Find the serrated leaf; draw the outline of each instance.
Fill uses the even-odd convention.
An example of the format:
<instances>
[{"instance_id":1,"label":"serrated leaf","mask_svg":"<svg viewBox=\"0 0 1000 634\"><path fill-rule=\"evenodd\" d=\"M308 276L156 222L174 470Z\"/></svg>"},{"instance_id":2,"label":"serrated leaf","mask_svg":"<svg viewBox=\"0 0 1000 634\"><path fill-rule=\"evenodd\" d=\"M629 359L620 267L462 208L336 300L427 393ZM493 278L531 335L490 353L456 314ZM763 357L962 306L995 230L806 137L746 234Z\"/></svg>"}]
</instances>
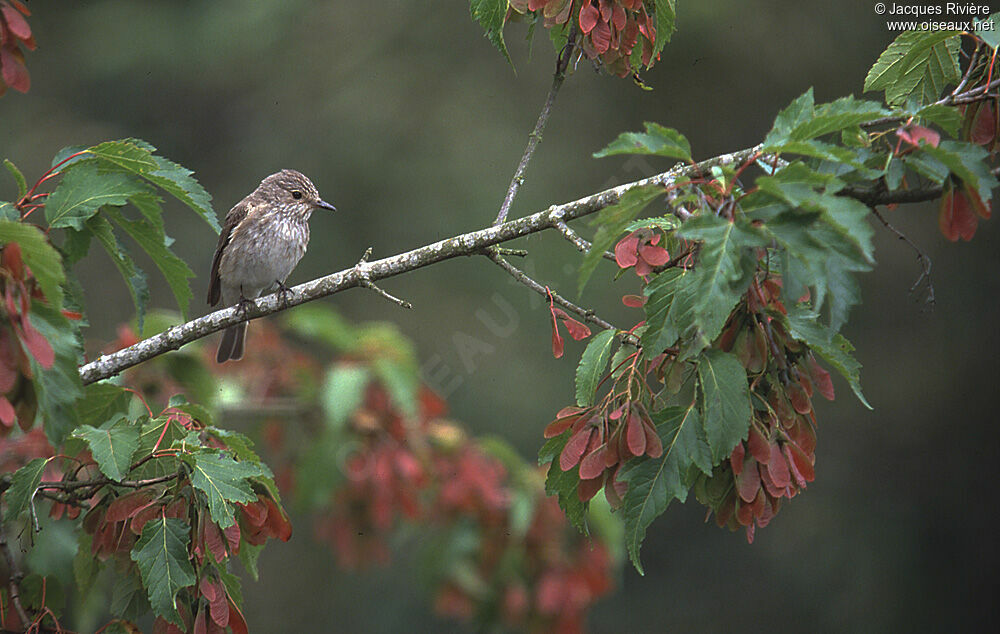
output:
<instances>
[{"instance_id":1,"label":"serrated leaf","mask_svg":"<svg viewBox=\"0 0 1000 634\"><path fill-rule=\"evenodd\" d=\"M23 198L27 190L25 178L19 169L8 159L4 159L3 164L4 166L13 177L17 186L18 192L18 198Z\"/></svg>"},{"instance_id":2,"label":"serrated leaf","mask_svg":"<svg viewBox=\"0 0 1000 634\"><path fill-rule=\"evenodd\" d=\"M136 309L138 326L141 334L143 328L146 310L149 300L149 292L147 280L145 274L134 262L128 250L115 233L110 222L102 216L98 215L88 220L87 227L109 255L125 281Z\"/></svg>"},{"instance_id":3,"label":"serrated leaf","mask_svg":"<svg viewBox=\"0 0 1000 634\"><path fill-rule=\"evenodd\" d=\"M625 228L624 232L629 233L637 230L641 228L658 228L667 231L671 231L677 228L680 224L680 220L674 216L660 216L658 217L645 218L634 221Z\"/></svg>"},{"instance_id":4,"label":"serrated leaf","mask_svg":"<svg viewBox=\"0 0 1000 634\"><path fill-rule=\"evenodd\" d=\"M885 90L886 103L890 105L901 105L914 95L922 105L936 100L947 84L958 81L960 74L958 59L960 39L957 31L930 31L906 31L899 35L879 57L866 76L864 87L865 91Z\"/></svg>"},{"instance_id":5,"label":"serrated leaf","mask_svg":"<svg viewBox=\"0 0 1000 634\"><path fill-rule=\"evenodd\" d=\"M245 461L237 461L223 453L207 453L186 454L182 457L183 461L191 467L191 482L193 487L205 493L212 520L224 529L234 524L234 515L233 502L245 503L255 501L257 497L250 485L249 478L264 476L264 471L261 465Z\"/></svg>"},{"instance_id":6,"label":"serrated leaf","mask_svg":"<svg viewBox=\"0 0 1000 634\"><path fill-rule=\"evenodd\" d=\"M593 154L595 158L624 154L654 155L688 161L692 160L690 144L683 135L673 128L668 128L653 122L645 122L646 132L627 132L621 134L605 148Z\"/></svg>"},{"instance_id":7,"label":"serrated leaf","mask_svg":"<svg viewBox=\"0 0 1000 634\"><path fill-rule=\"evenodd\" d=\"M786 319L790 336L805 344L834 368L844 377L860 402L869 409L873 409L863 395L860 384L860 372L861 364L850 355L854 349L848 340L841 335L819 323L816 313L801 306L792 306L788 310Z\"/></svg>"},{"instance_id":8,"label":"serrated leaf","mask_svg":"<svg viewBox=\"0 0 1000 634\"><path fill-rule=\"evenodd\" d=\"M926 145L922 146L921 150L943 164L953 174L976 190L983 201L989 201L992 197L992 192L998 185L997 179L993 174L987 162L988 154L987 150L975 144L955 141L943 141L936 147Z\"/></svg>"},{"instance_id":9,"label":"serrated leaf","mask_svg":"<svg viewBox=\"0 0 1000 634\"><path fill-rule=\"evenodd\" d=\"M846 97L818 106L814 104L813 88L810 88L777 115L773 127L765 138L763 151L770 153L790 152L801 153L810 147L801 143L830 134L853 128L859 124L886 116L890 113L878 103ZM849 151L844 148L834 149L827 147L826 152L835 154Z\"/></svg>"},{"instance_id":10,"label":"serrated leaf","mask_svg":"<svg viewBox=\"0 0 1000 634\"><path fill-rule=\"evenodd\" d=\"M576 401L578 406L587 407L594 403L595 392L607 365L615 339L616 329L607 329L594 336L583 353L576 371Z\"/></svg>"},{"instance_id":11,"label":"serrated leaf","mask_svg":"<svg viewBox=\"0 0 1000 634\"><path fill-rule=\"evenodd\" d=\"M868 221L869 211L865 205L850 198L832 195L844 185L841 180L814 171L799 163L794 163L772 177L758 178L759 195L748 197L744 205L748 217L764 223L758 227L785 252L778 255L785 279L783 294L787 303L795 304L807 285L815 290L812 296L817 311L829 304L831 327L838 328L845 322L850 308L860 301L860 290L854 273L871 270L874 262L873 229Z\"/></svg>"},{"instance_id":12,"label":"serrated leaf","mask_svg":"<svg viewBox=\"0 0 1000 634\"><path fill-rule=\"evenodd\" d=\"M658 343L670 338L656 332L656 328L665 329L670 336L675 335L695 343L690 353L695 353L718 335L740 297L746 291L756 266L756 259L751 248L767 244L763 234L741 217L732 222L711 214L701 214L686 221L677 231L678 236L702 242L697 264L693 269L676 278L672 288L663 290L672 294L662 327L657 319L647 324L644 340ZM659 296L662 286L651 283L650 302L654 304L646 313L651 316L661 310L665 301Z\"/></svg>"},{"instance_id":13,"label":"serrated leaf","mask_svg":"<svg viewBox=\"0 0 1000 634\"><path fill-rule=\"evenodd\" d=\"M127 414L131 393L119 386L106 382L99 382L85 386L83 397L77 404L77 410L82 424L98 427L118 416Z\"/></svg>"},{"instance_id":14,"label":"serrated leaf","mask_svg":"<svg viewBox=\"0 0 1000 634\"><path fill-rule=\"evenodd\" d=\"M584 257L579 273L578 291L581 295L583 290L605 252L613 245L628 224L651 202L663 193L663 188L658 186L646 186L630 190L623 195L617 204L605 208L599 212L591 224L597 228L591 248Z\"/></svg>"},{"instance_id":15,"label":"serrated leaf","mask_svg":"<svg viewBox=\"0 0 1000 634\"><path fill-rule=\"evenodd\" d=\"M184 520L162 516L148 521L131 553L131 558L139 567L143 585L146 589L151 607L156 615L183 628L184 625L177 610L176 595L180 589L194 585L196 578L189 559L188 548L190 541L190 527Z\"/></svg>"},{"instance_id":16,"label":"serrated leaf","mask_svg":"<svg viewBox=\"0 0 1000 634\"><path fill-rule=\"evenodd\" d=\"M140 426L126 419L121 419L113 424L99 429L85 424L75 431L73 435L86 441L93 457L101 471L110 479L117 482L123 480L128 471L132 458L139 446Z\"/></svg>"},{"instance_id":17,"label":"serrated leaf","mask_svg":"<svg viewBox=\"0 0 1000 634\"><path fill-rule=\"evenodd\" d=\"M11 485L3 495L3 500L6 506L3 518L4 526L16 519L27 510L41 480L44 469L50 459L44 458L35 458L19 469L11 477Z\"/></svg>"},{"instance_id":18,"label":"serrated leaf","mask_svg":"<svg viewBox=\"0 0 1000 634\"><path fill-rule=\"evenodd\" d=\"M545 490L548 495L556 495L560 507L574 526L583 533L587 533L586 511L587 505L580 500L577 492L579 483L579 465L568 471L562 470L556 457L561 453L571 435L568 431L548 440L539 451L539 464L551 463L546 475Z\"/></svg>"},{"instance_id":19,"label":"serrated leaf","mask_svg":"<svg viewBox=\"0 0 1000 634\"><path fill-rule=\"evenodd\" d=\"M697 373L700 390L700 402L705 433L711 452L713 464L717 464L730 455L736 444L747 436L752 412L746 372L735 355L716 349L704 350L697 361Z\"/></svg>"},{"instance_id":20,"label":"serrated leaf","mask_svg":"<svg viewBox=\"0 0 1000 634\"><path fill-rule=\"evenodd\" d=\"M697 408L669 407L654 413L653 418L664 449L662 457L654 459L646 457L629 461L621 470L618 479L629 484L620 512L625 526L625 544L631 560L639 573L644 574L639 555L640 548L648 527L654 519L663 513L674 498L684 503L697 470L710 475L712 468L712 459Z\"/></svg>"},{"instance_id":21,"label":"serrated leaf","mask_svg":"<svg viewBox=\"0 0 1000 634\"><path fill-rule=\"evenodd\" d=\"M180 309L182 316L186 316L190 300L193 295L187 279L196 276L184 261L169 250L166 238L162 232L162 227L159 228L147 220L128 220L118 209L107 209L105 212L117 225L123 229L141 246L164 276L174 295Z\"/></svg>"},{"instance_id":22,"label":"serrated leaf","mask_svg":"<svg viewBox=\"0 0 1000 634\"><path fill-rule=\"evenodd\" d=\"M79 375L78 364L82 351L74 326L62 313L51 306L33 298L29 317L33 326L42 334L52 347L55 355L55 362L50 369L42 368L35 359L31 358L34 375L34 386L38 400L40 417L43 422L46 435L52 445L58 447L79 422L76 404L82 393L82 386Z\"/></svg>"},{"instance_id":23,"label":"serrated leaf","mask_svg":"<svg viewBox=\"0 0 1000 634\"><path fill-rule=\"evenodd\" d=\"M675 22L676 18L675 7L675 0L654 0L654 5L656 9L656 38L651 59L650 64L658 57L675 30Z\"/></svg>"},{"instance_id":24,"label":"serrated leaf","mask_svg":"<svg viewBox=\"0 0 1000 634\"><path fill-rule=\"evenodd\" d=\"M0 244L17 243L20 247L23 260L31 270L35 279L49 303L58 310L62 308L63 295L62 284L66 281L61 255L48 241L44 233L35 225L3 219L0 219Z\"/></svg>"},{"instance_id":25,"label":"serrated leaf","mask_svg":"<svg viewBox=\"0 0 1000 634\"><path fill-rule=\"evenodd\" d=\"M918 110L915 115L926 122L936 124L952 137L957 137L962 123L962 117L957 108L940 104L931 104Z\"/></svg>"},{"instance_id":26,"label":"serrated leaf","mask_svg":"<svg viewBox=\"0 0 1000 634\"><path fill-rule=\"evenodd\" d=\"M137 175L166 191L192 209L208 223L217 233L221 230L215 213L211 206L211 197L200 184L192 176L193 172L163 157L155 155L156 148L146 142L139 139L132 138L123 140L106 142L86 149L87 154L126 171Z\"/></svg>"},{"instance_id":27,"label":"serrated leaf","mask_svg":"<svg viewBox=\"0 0 1000 634\"><path fill-rule=\"evenodd\" d=\"M470 0L470 12L473 18L484 28L486 36L501 53L510 65L514 67L505 43L503 35L503 30L509 3L508 0Z\"/></svg>"},{"instance_id":28,"label":"serrated leaf","mask_svg":"<svg viewBox=\"0 0 1000 634\"><path fill-rule=\"evenodd\" d=\"M86 221L105 205L121 206L127 204L129 197L148 191L148 187L138 179L128 173L102 170L93 161L74 165L64 171L64 176L57 187L46 200L45 209L45 216L51 228L70 228L82 230Z\"/></svg>"},{"instance_id":29,"label":"serrated leaf","mask_svg":"<svg viewBox=\"0 0 1000 634\"><path fill-rule=\"evenodd\" d=\"M644 293L648 299L643 307L646 317L646 328L642 334L642 346L656 354L675 343L680 335L672 321L667 320L675 296L687 294L686 288L690 283L686 270L679 268L670 268L656 275L644 289Z\"/></svg>"},{"instance_id":30,"label":"serrated leaf","mask_svg":"<svg viewBox=\"0 0 1000 634\"><path fill-rule=\"evenodd\" d=\"M259 581L258 563L259 557L264 547L264 544L256 545L243 541L240 546L240 550L238 556L246 571L254 581Z\"/></svg>"}]
</instances>

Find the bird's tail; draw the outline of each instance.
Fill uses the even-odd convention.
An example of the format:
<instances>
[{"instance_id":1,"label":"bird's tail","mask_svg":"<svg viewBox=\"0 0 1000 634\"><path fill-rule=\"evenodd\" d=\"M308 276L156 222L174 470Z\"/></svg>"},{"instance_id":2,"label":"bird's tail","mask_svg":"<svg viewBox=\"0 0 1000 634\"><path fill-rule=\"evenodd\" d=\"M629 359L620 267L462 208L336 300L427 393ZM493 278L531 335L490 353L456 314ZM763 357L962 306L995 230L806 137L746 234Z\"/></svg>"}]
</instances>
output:
<instances>
[{"instance_id":1,"label":"bird's tail","mask_svg":"<svg viewBox=\"0 0 1000 634\"><path fill-rule=\"evenodd\" d=\"M223 337L219 346L216 359L218 363L222 363L228 360L238 360L242 359L244 352L244 345L247 323L244 322L227 328L224 332Z\"/></svg>"}]
</instances>

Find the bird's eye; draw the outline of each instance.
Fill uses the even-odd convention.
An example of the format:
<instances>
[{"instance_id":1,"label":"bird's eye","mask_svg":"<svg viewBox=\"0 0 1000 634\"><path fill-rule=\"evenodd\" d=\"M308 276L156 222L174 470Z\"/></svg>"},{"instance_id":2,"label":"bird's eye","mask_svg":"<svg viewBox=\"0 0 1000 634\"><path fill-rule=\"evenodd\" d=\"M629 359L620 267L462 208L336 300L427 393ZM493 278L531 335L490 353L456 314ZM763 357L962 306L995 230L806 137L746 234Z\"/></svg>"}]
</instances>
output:
<instances>
[{"instance_id":1,"label":"bird's eye","mask_svg":"<svg viewBox=\"0 0 1000 634\"><path fill-rule=\"evenodd\" d=\"M293 198L297 199L301 199L303 195L301 191L297 190L293 190L292 193Z\"/></svg>"}]
</instances>

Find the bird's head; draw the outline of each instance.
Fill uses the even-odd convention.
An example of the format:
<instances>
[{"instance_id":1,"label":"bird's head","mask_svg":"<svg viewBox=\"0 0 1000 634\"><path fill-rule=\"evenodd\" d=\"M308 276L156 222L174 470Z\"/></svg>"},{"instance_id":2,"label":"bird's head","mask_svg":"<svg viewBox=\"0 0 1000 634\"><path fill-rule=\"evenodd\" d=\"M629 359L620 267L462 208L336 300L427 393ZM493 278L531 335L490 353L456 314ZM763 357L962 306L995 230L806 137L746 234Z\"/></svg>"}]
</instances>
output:
<instances>
[{"instance_id":1,"label":"bird's head","mask_svg":"<svg viewBox=\"0 0 1000 634\"><path fill-rule=\"evenodd\" d=\"M289 169L284 169L267 177L261 182L256 193L273 205L307 214L311 213L315 209L324 209L332 211L337 211L333 205L322 200L317 189L310 179L298 171Z\"/></svg>"}]
</instances>

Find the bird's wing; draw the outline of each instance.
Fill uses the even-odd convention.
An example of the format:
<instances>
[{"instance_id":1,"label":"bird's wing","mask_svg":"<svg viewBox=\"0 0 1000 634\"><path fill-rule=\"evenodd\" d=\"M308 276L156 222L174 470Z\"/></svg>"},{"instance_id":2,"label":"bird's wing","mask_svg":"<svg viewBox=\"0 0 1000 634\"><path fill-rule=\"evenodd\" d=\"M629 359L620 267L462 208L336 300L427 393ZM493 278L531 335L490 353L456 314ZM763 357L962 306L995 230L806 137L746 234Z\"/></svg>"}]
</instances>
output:
<instances>
[{"instance_id":1,"label":"bird's wing","mask_svg":"<svg viewBox=\"0 0 1000 634\"><path fill-rule=\"evenodd\" d=\"M210 277L210 282L207 301L210 306L216 305L221 300L221 288L219 270L222 254L229 243L233 232L236 227L247 215L250 209L249 196L236 205L227 213L220 235L216 251L213 258Z\"/></svg>"}]
</instances>

